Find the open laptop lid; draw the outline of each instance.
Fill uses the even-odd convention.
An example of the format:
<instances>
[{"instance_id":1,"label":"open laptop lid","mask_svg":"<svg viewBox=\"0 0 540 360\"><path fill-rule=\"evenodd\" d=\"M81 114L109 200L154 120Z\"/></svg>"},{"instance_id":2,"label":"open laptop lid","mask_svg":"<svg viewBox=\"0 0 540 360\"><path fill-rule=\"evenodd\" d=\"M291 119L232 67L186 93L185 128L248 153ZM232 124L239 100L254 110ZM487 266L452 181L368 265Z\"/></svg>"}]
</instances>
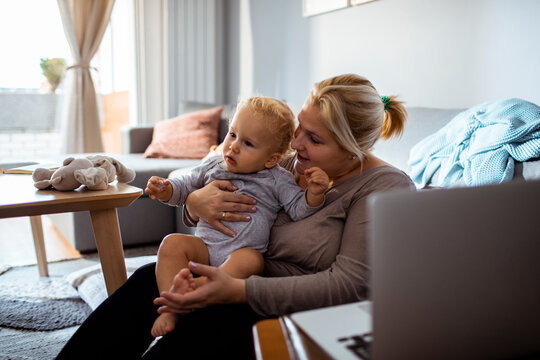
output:
<instances>
[{"instance_id":1,"label":"open laptop lid","mask_svg":"<svg viewBox=\"0 0 540 360\"><path fill-rule=\"evenodd\" d=\"M369 201L372 223L370 230L370 257L372 265L371 296L373 303L373 359L419 359L510 358L540 352L540 181L525 183L513 183L472 188L460 188L414 192L392 192L373 195Z\"/></svg>"}]
</instances>

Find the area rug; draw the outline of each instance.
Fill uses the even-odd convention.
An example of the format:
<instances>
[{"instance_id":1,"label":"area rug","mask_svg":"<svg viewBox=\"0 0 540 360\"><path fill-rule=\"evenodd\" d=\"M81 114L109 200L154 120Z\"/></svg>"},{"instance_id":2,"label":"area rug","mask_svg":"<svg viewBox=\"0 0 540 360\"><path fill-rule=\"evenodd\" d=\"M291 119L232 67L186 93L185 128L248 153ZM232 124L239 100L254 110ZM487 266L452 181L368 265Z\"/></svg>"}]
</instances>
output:
<instances>
[{"instance_id":1,"label":"area rug","mask_svg":"<svg viewBox=\"0 0 540 360\"><path fill-rule=\"evenodd\" d=\"M0 328L0 360L53 360L67 341L77 329L77 326L51 331L43 331L19 330L7 328Z\"/></svg>"},{"instance_id":2,"label":"area rug","mask_svg":"<svg viewBox=\"0 0 540 360\"><path fill-rule=\"evenodd\" d=\"M76 271L68 274L65 278L70 285L75 289L77 289L78 295L85 303L89 305L91 309L95 309L107 298L107 294L103 275L100 264L96 264ZM151 262L155 262L157 258L155 255L150 255L146 256L141 256L130 258L126 258L125 261L128 278L137 269L142 266Z\"/></svg>"},{"instance_id":3,"label":"area rug","mask_svg":"<svg viewBox=\"0 0 540 360\"><path fill-rule=\"evenodd\" d=\"M2 281L0 288L0 326L19 329L49 331L73 326L82 323L91 312L91 308L82 300L77 292L64 277L50 277L48 278L37 278L19 279L11 281Z\"/></svg>"},{"instance_id":4,"label":"area rug","mask_svg":"<svg viewBox=\"0 0 540 360\"><path fill-rule=\"evenodd\" d=\"M63 276L40 277L24 275L20 276L9 276L11 271L20 271L21 268L6 269L4 273L0 275L0 327L6 327L17 329L44 331L50 331L80 325L90 313L94 309L107 297L106 289L100 264L88 266ZM156 256L140 256L126 259L126 266L129 276L139 267L145 264L156 260Z\"/></svg>"},{"instance_id":5,"label":"area rug","mask_svg":"<svg viewBox=\"0 0 540 360\"><path fill-rule=\"evenodd\" d=\"M0 299L0 307L1 311L0 318L0 326L21 329L47 331L65 328L81 324L91 312L90 307L80 299L76 300L43 300L33 301L10 299Z\"/></svg>"}]
</instances>

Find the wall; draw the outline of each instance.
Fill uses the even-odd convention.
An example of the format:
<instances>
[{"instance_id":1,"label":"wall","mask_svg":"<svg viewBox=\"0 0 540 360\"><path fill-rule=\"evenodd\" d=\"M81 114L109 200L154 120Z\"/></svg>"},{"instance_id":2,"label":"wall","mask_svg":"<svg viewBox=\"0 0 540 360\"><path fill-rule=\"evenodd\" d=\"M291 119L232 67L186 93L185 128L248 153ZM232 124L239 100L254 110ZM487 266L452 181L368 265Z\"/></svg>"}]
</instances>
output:
<instances>
[{"instance_id":1,"label":"wall","mask_svg":"<svg viewBox=\"0 0 540 360\"><path fill-rule=\"evenodd\" d=\"M189 107L189 103L207 103L212 104L223 103L224 89L223 75L224 71L224 13L223 0L168 0L167 13L167 20L168 37L167 41L168 51L168 96L171 100L169 104L169 114L178 114L181 108Z\"/></svg>"},{"instance_id":2,"label":"wall","mask_svg":"<svg viewBox=\"0 0 540 360\"><path fill-rule=\"evenodd\" d=\"M540 104L540 48L536 39L540 33L540 1L532 0L432 0L379 0L362 5L308 18L302 17L302 0L258 0L249 2L253 55L253 91L281 98L295 104L302 102L313 82L339 73L354 72L368 77L382 94L399 94L408 105L449 108L470 106L484 101L506 97L520 97ZM233 50L247 47L234 44L239 40L235 8L240 0L228 0L230 6L229 21L229 72L242 71L233 61L239 57ZM228 77L227 82L227 100L235 102L239 78Z\"/></svg>"}]
</instances>

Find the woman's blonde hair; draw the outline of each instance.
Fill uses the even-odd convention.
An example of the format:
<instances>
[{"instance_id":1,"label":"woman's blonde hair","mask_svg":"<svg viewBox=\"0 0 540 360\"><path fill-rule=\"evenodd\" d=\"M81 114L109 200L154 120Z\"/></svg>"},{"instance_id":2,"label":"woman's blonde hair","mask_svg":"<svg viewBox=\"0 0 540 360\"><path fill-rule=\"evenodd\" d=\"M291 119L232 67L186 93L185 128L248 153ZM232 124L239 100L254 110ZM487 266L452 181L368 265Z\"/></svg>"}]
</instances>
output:
<instances>
[{"instance_id":1,"label":"woman's blonde hair","mask_svg":"<svg viewBox=\"0 0 540 360\"><path fill-rule=\"evenodd\" d=\"M295 118L294 114L287 104L275 98L259 96L255 96L242 100L237 104L236 113L242 108L246 108L255 113L261 115L261 117L265 122L266 127L276 139L276 151L283 155L291 150L290 146L295 130Z\"/></svg>"},{"instance_id":2,"label":"woman's blonde hair","mask_svg":"<svg viewBox=\"0 0 540 360\"><path fill-rule=\"evenodd\" d=\"M371 150L376 141L380 138L388 139L392 136L401 134L407 117L407 113L402 102L397 100L397 96L388 96L383 100L369 80L356 74L346 74L327 79L315 84L306 101L307 105L315 105L320 108L321 116L326 126L343 149L352 153L363 159L365 152Z\"/></svg>"}]
</instances>

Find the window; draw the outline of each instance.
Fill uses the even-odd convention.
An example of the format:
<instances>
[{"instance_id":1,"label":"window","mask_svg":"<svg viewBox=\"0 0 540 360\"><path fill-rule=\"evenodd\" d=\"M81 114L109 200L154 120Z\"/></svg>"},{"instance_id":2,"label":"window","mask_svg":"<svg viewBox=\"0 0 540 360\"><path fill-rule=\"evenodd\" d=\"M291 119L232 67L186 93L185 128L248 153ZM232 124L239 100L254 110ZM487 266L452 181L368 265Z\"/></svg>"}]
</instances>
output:
<instances>
[{"instance_id":1,"label":"window","mask_svg":"<svg viewBox=\"0 0 540 360\"><path fill-rule=\"evenodd\" d=\"M1 91L21 89L47 90L46 78L41 73L40 58L61 58L66 59L70 57L70 51L64 33L56 0L20 0L16 1L0 0L0 35L3 54L0 58L0 87Z\"/></svg>"},{"instance_id":2,"label":"window","mask_svg":"<svg viewBox=\"0 0 540 360\"><path fill-rule=\"evenodd\" d=\"M0 161L40 160L59 155L61 150L60 125L60 105L62 90L62 84L53 92L40 66L41 59L63 59L68 66L73 59L65 36L57 0L0 0L0 42L2 46L2 56L0 56ZM120 127L128 123L130 115L129 103L134 101L134 59L133 0L117 0L114 6L111 21L98 52L92 61L92 66L98 69L98 73L92 70L96 91L104 96L98 98L104 112L103 133L105 151L116 153L120 152Z\"/></svg>"}]
</instances>

